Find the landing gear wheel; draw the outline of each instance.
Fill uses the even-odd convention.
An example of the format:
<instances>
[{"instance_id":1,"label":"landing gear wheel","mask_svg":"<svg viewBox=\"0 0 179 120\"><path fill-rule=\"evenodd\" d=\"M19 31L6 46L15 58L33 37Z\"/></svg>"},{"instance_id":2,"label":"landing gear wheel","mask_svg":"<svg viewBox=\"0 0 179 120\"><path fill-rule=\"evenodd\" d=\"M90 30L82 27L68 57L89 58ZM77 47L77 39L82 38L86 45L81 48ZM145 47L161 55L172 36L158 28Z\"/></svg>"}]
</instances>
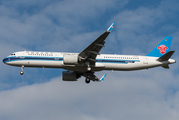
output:
<instances>
[{"instance_id":1,"label":"landing gear wheel","mask_svg":"<svg viewBox=\"0 0 179 120\"><path fill-rule=\"evenodd\" d=\"M85 81L88 85L90 82L90 78L87 77Z\"/></svg>"},{"instance_id":2,"label":"landing gear wheel","mask_svg":"<svg viewBox=\"0 0 179 120\"><path fill-rule=\"evenodd\" d=\"M22 75L25 73L22 71L19 73Z\"/></svg>"}]
</instances>

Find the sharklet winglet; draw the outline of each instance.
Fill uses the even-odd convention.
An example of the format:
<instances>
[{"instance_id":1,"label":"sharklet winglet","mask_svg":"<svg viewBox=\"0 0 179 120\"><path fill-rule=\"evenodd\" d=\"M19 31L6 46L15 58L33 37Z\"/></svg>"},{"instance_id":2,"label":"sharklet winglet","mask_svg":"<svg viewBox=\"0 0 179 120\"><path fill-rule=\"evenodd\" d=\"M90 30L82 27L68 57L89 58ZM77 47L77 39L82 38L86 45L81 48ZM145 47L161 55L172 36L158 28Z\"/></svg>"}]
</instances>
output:
<instances>
[{"instance_id":1,"label":"sharklet winglet","mask_svg":"<svg viewBox=\"0 0 179 120\"><path fill-rule=\"evenodd\" d=\"M103 82L105 77L106 77L107 74L105 74L101 77L100 81Z\"/></svg>"},{"instance_id":2,"label":"sharklet winglet","mask_svg":"<svg viewBox=\"0 0 179 120\"><path fill-rule=\"evenodd\" d=\"M111 26L106 30L109 32L111 32L115 24L115 22L111 24Z\"/></svg>"}]
</instances>

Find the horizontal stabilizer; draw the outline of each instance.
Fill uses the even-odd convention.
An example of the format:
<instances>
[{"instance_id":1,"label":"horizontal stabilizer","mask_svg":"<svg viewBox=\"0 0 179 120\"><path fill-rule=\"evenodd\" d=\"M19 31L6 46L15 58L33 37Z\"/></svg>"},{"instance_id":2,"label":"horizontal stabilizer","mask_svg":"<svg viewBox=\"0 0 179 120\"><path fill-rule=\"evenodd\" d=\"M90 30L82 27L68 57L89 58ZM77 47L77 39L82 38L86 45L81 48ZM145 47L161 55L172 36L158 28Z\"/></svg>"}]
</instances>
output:
<instances>
[{"instance_id":1,"label":"horizontal stabilizer","mask_svg":"<svg viewBox=\"0 0 179 120\"><path fill-rule=\"evenodd\" d=\"M167 65L162 66L163 68L168 69L169 69L168 63Z\"/></svg>"},{"instance_id":2,"label":"horizontal stabilizer","mask_svg":"<svg viewBox=\"0 0 179 120\"><path fill-rule=\"evenodd\" d=\"M169 52L165 54L158 59L158 61L168 61L175 51L169 51Z\"/></svg>"}]
</instances>

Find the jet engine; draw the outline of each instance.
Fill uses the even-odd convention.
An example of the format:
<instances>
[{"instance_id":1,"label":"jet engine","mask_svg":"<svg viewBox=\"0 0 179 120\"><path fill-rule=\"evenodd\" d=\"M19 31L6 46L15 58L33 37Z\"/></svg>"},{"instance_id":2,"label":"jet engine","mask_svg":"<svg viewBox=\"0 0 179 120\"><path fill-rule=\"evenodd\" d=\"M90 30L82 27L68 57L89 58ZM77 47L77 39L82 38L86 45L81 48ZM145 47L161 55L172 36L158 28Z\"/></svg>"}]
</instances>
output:
<instances>
[{"instance_id":1,"label":"jet engine","mask_svg":"<svg viewBox=\"0 0 179 120\"><path fill-rule=\"evenodd\" d=\"M63 71L62 75L63 77L63 81L77 81L77 74L75 72L69 71Z\"/></svg>"},{"instance_id":2,"label":"jet engine","mask_svg":"<svg viewBox=\"0 0 179 120\"><path fill-rule=\"evenodd\" d=\"M78 64L78 56L74 55L64 55L63 58L63 63L69 65L73 65Z\"/></svg>"}]
</instances>

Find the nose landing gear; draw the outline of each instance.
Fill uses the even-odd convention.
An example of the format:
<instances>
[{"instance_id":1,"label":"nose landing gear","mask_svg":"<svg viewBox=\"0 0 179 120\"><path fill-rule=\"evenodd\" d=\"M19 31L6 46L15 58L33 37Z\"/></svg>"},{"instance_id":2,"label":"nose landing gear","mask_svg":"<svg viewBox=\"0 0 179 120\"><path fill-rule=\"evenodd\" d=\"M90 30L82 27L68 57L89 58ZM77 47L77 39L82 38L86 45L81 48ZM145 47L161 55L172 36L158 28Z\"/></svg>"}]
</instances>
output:
<instances>
[{"instance_id":1,"label":"nose landing gear","mask_svg":"<svg viewBox=\"0 0 179 120\"><path fill-rule=\"evenodd\" d=\"M86 77L85 81L88 85L90 82L90 78L88 77Z\"/></svg>"},{"instance_id":2,"label":"nose landing gear","mask_svg":"<svg viewBox=\"0 0 179 120\"><path fill-rule=\"evenodd\" d=\"M22 66L20 74L23 75L24 74L23 70L24 72L24 66Z\"/></svg>"}]
</instances>

